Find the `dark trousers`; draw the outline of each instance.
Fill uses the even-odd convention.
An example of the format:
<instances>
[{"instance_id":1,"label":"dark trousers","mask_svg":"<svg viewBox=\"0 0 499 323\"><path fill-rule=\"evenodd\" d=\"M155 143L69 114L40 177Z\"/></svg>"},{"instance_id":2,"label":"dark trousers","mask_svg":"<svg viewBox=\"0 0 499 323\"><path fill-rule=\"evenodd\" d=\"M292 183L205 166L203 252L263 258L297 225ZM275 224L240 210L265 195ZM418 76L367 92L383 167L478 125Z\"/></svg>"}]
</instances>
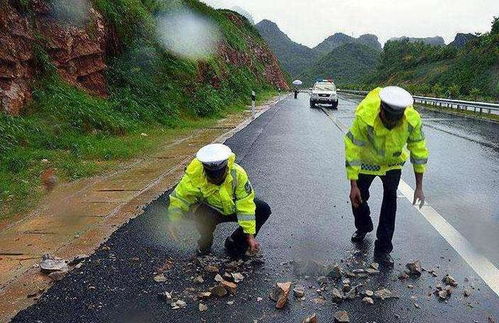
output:
<instances>
[{"instance_id":1,"label":"dark trousers","mask_svg":"<svg viewBox=\"0 0 499 323\"><path fill-rule=\"evenodd\" d=\"M385 176L379 176L383 184L383 197L378 227L376 234L377 239L375 243L375 252L390 252L393 250L392 239L394 234L397 205L397 190L401 175L401 170L392 170L387 172ZM373 223L370 214L370 209L368 204L369 194L369 189L376 175L359 174L357 184L360 190L362 199L362 204L357 208L352 207L355 220L356 229L363 232L369 232L373 230Z\"/></svg>"},{"instance_id":2,"label":"dark trousers","mask_svg":"<svg viewBox=\"0 0 499 323\"><path fill-rule=\"evenodd\" d=\"M218 224L226 222L238 222L236 214L230 215L224 215L205 204L201 204L190 218L196 222L196 227L200 235L200 239L198 241L199 248L203 250L210 248L213 242L213 234ZM255 214L256 220L256 235L267 220L271 213L270 206L265 202L256 198L255 197L256 210ZM239 226L232 234L231 236L235 243L242 248L247 247L246 235L244 233L242 227Z\"/></svg>"}]
</instances>

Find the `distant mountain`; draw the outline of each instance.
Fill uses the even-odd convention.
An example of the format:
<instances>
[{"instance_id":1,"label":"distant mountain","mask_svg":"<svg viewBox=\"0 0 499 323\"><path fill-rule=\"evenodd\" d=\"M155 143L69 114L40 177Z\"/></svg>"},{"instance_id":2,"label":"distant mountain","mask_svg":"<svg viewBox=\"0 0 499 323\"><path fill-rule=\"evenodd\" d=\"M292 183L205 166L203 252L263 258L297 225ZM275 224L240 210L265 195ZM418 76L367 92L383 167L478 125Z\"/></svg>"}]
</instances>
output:
<instances>
[{"instance_id":1,"label":"distant mountain","mask_svg":"<svg viewBox=\"0 0 499 323\"><path fill-rule=\"evenodd\" d=\"M255 26L278 58L284 68L292 77L296 77L300 73L311 65L318 58L318 54L315 51L308 47L297 43L293 41L283 32L279 28L274 22L267 20L263 20L255 25Z\"/></svg>"},{"instance_id":2,"label":"distant mountain","mask_svg":"<svg viewBox=\"0 0 499 323\"><path fill-rule=\"evenodd\" d=\"M252 15L246 10L238 6L233 6L231 9L231 10L236 12L248 19L249 22L253 25L255 24Z\"/></svg>"},{"instance_id":3,"label":"distant mountain","mask_svg":"<svg viewBox=\"0 0 499 323\"><path fill-rule=\"evenodd\" d=\"M395 41L407 39L412 43L417 42L422 42L429 45L440 46L445 46L445 42L443 38L440 36L421 38L409 37L403 36L401 37L394 37L388 40L393 41Z\"/></svg>"},{"instance_id":4,"label":"distant mountain","mask_svg":"<svg viewBox=\"0 0 499 323\"><path fill-rule=\"evenodd\" d=\"M479 38L475 35L470 33L457 33L454 40L449 45L449 46L453 46L458 48L462 48L463 47L470 41Z\"/></svg>"},{"instance_id":5,"label":"distant mountain","mask_svg":"<svg viewBox=\"0 0 499 323\"><path fill-rule=\"evenodd\" d=\"M382 49L381 45L378 40L377 36L370 34L361 35L360 37L356 38L347 35L343 33L335 33L313 48L316 51L323 55L328 53L332 50L338 47L348 43L353 43L362 44L376 50L381 51Z\"/></svg>"},{"instance_id":6,"label":"distant mountain","mask_svg":"<svg viewBox=\"0 0 499 323\"><path fill-rule=\"evenodd\" d=\"M310 86L318 78L333 79L337 85L355 84L362 81L365 76L375 71L377 65L380 57L380 52L363 44L348 42L333 49L326 55L322 57L308 69L299 76L306 86Z\"/></svg>"}]
</instances>

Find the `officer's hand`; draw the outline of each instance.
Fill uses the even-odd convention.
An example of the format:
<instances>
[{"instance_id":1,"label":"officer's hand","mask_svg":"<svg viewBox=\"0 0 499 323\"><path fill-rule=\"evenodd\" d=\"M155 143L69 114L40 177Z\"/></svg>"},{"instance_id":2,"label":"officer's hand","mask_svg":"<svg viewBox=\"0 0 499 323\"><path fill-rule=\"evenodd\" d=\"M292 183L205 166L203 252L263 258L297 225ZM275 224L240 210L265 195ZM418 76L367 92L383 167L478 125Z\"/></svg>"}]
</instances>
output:
<instances>
[{"instance_id":1,"label":"officer's hand","mask_svg":"<svg viewBox=\"0 0 499 323\"><path fill-rule=\"evenodd\" d=\"M415 189L414 193L413 205L416 205L419 201L419 208L421 209L425 202L425 196L423 191L422 188L420 188L416 187L416 191Z\"/></svg>"},{"instance_id":2,"label":"officer's hand","mask_svg":"<svg viewBox=\"0 0 499 323\"><path fill-rule=\"evenodd\" d=\"M247 236L247 240L249 248L250 253L256 253L260 250L260 246L259 242L255 239L254 235L251 235L251 234Z\"/></svg>"},{"instance_id":3,"label":"officer's hand","mask_svg":"<svg viewBox=\"0 0 499 323\"><path fill-rule=\"evenodd\" d=\"M178 224L174 222L169 222L168 225L167 230L170 237L171 238L175 241L179 240L178 228Z\"/></svg>"},{"instance_id":4,"label":"officer's hand","mask_svg":"<svg viewBox=\"0 0 499 323\"><path fill-rule=\"evenodd\" d=\"M354 208L358 208L361 205L362 201L360 189L356 186L352 186L351 189L350 196L350 200Z\"/></svg>"}]
</instances>

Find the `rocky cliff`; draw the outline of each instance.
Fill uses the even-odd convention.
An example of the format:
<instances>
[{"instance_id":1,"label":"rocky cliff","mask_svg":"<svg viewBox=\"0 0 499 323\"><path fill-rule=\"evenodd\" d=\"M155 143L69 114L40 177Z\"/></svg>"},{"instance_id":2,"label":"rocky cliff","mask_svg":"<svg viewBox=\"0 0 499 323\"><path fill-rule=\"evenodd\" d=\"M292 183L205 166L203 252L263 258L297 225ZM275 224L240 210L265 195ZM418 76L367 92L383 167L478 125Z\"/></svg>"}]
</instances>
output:
<instances>
[{"instance_id":1,"label":"rocky cliff","mask_svg":"<svg viewBox=\"0 0 499 323\"><path fill-rule=\"evenodd\" d=\"M33 84L49 65L65 81L84 90L93 95L104 97L108 96L108 82L106 78L107 62L110 54L116 54L118 46L122 41L117 34L114 27L103 14L90 6L82 24L66 23L57 16L54 7L48 2L41 0L22 1L0 0L0 110L12 115L18 115L31 99ZM249 67L255 74L273 86L284 89L288 87L277 60L264 42L260 42L249 36L244 40L249 45L245 51L235 49L223 41L219 43L218 58L233 66ZM241 16L233 12L225 11L224 13L234 24L241 25L246 23ZM204 81L206 77L201 74L210 75L210 65L200 62L198 67L200 72L200 81ZM216 86L220 74L207 81ZM254 65L263 65L261 71ZM29 8L20 4L28 2Z\"/></svg>"}]
</instances>

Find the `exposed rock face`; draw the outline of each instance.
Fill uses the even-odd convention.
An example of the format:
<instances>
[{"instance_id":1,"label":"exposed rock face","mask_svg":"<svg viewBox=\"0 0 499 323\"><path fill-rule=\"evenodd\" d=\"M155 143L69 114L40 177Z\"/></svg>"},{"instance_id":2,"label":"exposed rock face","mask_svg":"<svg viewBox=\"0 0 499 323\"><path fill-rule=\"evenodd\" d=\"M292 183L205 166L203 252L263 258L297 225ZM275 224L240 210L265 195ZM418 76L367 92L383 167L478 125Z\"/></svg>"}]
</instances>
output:
<instances>
[{"instance_id":1,"label":"exposed rock face","mask_svg":"<svg viewBox=\"0 0 499 323\"><path fill-rule=\"evenodd\" d=\"M53 8L41 0L37 0L33 2L32 12L28 14L12 6L6 1L1 3L0 14L0 109L10 114L15 115L19 114L22 108L31 98L31 88L34 78L40 71L42 67L37 60L37 47L41 46L46 50L52 63L61 77L68 82L88 91L93 94L103 96L107 95L107 87L103 72L106 67L104 60L108 31L103 18L98 12L90 8L84 27L72 26L57 20L53 14Z\"/></svg>"}]
</instances>

